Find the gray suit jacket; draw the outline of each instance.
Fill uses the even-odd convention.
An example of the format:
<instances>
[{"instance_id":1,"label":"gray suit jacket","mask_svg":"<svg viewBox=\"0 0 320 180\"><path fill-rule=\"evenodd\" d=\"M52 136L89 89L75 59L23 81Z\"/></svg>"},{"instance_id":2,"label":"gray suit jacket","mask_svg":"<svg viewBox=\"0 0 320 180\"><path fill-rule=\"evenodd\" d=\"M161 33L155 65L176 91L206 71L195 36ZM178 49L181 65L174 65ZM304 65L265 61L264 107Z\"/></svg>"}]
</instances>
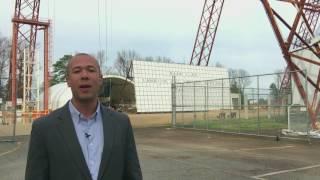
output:
<instances>
[{"instance_id":1,"label":"gray suit jacket","mask_svg":"<svg viewBox=\"0 0 320 180\"><path fill-rule=\"evenodd\" d=\"M25 177L26 180L91 180L90 173L85 161L73 124L67 103L64 107L54 111L47 116L33 122L31 135ZM138 180L142 179L142 175L140 167L131 125L127 115L110 110L101 105L101 110L103 122L104 140L104 145L99 172L98 180Z\"/></svg>"}]
</instances>

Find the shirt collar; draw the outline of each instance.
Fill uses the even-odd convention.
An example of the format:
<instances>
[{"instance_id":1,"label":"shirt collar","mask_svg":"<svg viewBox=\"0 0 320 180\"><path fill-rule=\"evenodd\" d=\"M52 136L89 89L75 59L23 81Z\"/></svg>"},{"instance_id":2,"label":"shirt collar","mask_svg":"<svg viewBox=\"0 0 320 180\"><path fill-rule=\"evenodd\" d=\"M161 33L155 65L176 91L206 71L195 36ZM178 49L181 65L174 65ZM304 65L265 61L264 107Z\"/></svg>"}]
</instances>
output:
<instances>
[{"instance_id":1,"label":"shirt collar","mask_svg":"<svg viewBox=\"0 0 320 180\"><path fill-rule=\"evenodd\" d=\"M70 99L69 102L69 104L68 102L70 112L73 120L74 122L78 122L79 123L81 119L83 119L84 116L80 113L72 103ZM91 115L89 119L93 119L95 120L98 118L94 118L100 113L100 103L98 100L98 104L95 112ZM78 118L75 118L76 117Z\"/></svg>"}]
</instances>

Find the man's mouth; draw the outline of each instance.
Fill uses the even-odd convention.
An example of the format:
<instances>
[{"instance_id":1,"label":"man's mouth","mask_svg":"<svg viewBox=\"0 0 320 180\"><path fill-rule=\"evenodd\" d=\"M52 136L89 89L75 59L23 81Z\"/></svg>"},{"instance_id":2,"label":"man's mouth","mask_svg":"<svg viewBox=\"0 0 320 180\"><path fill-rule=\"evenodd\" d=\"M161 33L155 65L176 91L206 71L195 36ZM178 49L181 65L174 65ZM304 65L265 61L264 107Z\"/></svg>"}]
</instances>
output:
<instances>
[{"instance_id":1,"label":"man's mouth","mask_svg":"<svg viewBox=\"0 0 320 180\"><path fill-rule=\"evenodd\" d=\"M81 85L78 87L82 90L86 90L92 87L90 86L92 85Z\"/></svg>"}]
</instances>

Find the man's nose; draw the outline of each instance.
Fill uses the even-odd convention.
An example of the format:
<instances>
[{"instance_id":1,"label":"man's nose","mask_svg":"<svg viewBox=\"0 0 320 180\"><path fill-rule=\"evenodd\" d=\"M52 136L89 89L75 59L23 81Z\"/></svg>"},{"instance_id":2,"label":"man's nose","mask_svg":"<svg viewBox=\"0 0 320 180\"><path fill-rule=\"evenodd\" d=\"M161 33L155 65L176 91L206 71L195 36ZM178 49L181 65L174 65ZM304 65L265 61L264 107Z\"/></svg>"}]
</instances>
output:
<instances>
[{"instance_id":1,"label":"man's nose","mask_svg":"<svg viewBox=\"0 0 320 180\"><path fill-rule=\"evenodd\" d=\"M80 74L81 78L82 79L87 79L88 77L88 72L85 70L83 70L83 72L82 70Z\"/></svg>"}]
</instances>

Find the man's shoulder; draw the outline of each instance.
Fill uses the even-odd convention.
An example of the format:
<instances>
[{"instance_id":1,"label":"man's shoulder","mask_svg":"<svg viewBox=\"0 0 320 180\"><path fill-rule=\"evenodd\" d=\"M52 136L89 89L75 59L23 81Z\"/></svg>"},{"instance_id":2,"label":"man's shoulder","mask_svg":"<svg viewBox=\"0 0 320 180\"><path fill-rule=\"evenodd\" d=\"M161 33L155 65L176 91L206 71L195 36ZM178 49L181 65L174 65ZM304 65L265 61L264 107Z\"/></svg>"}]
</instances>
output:
<instances>
[{"instance_id":1,"label":"man's shoulder","mask_svg":"<svg viewBox=\"0 0 320 180\"><path fill-rule=\"evenodd\" d=\"M111 116L113 120L114 119L116 121L124 122L124 123L129 121L129 118L127 114L122 112L119 112L104 106L101 107L104 108L104 112L105 112Z\"/></svg>"}]
</instances>

